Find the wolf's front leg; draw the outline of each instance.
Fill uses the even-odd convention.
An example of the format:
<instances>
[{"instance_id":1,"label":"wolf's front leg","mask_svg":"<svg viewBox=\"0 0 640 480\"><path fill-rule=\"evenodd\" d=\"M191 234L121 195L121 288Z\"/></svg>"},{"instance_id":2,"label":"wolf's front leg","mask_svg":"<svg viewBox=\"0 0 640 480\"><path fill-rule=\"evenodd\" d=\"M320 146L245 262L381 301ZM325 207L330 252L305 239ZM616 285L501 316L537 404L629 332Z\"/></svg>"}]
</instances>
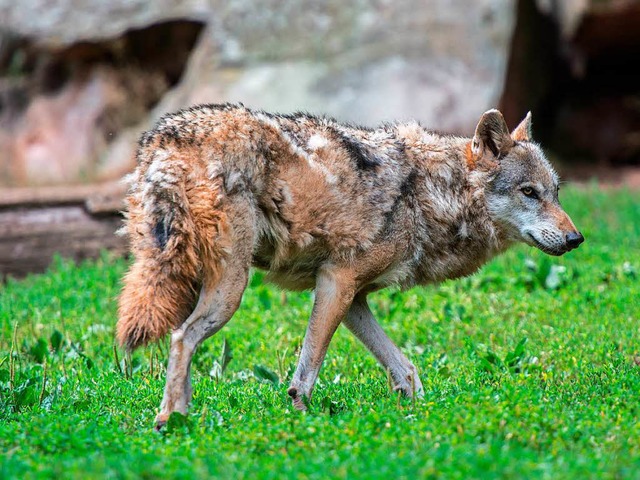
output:
<instances>
[{"instance_id":1,"label":"wolf's front leg","mask_svg":"<svg viewBox=\"0 0 640 480\"><path fill-rule=\"evenodd\" d=\"M352 270L339 268L333 265L321 267L317 276L315 292L315 300L311 316L305 336L297 368L292 379L288 393L292 399L294 407L300 410L306 410L305 400L309 400L320 369L332 337L347 311L355 293L355 286L354 275Z\"/></svg>"},{"instance_id":2,"label":"wolf's front leg","mask_svg":"<svg viewBox=\"0 0 640 480\"><path fill-rule=\"evenodd\" d=\"M376 320L367 303L366 294L358 294L355 298L344 321L347 327L374 355L382 365L390 374L393 380L395 389L401 391L409 397L415 395L419 397L423 395L423 387L415 367L384 332Z\"/></svg>"}]
</instances>

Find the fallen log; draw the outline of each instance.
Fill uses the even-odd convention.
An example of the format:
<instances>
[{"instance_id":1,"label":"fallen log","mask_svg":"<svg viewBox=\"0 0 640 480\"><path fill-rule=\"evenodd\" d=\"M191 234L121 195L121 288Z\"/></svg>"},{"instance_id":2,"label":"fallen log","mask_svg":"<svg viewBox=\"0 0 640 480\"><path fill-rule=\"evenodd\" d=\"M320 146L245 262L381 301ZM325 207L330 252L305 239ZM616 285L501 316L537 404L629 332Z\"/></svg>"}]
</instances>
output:
<instances>
[{"instance_id":1,"label":"fallen log","mask_svg":"<svg viewBox=\"0 0 640 480\"><path fill-rule=\"evenodd\" d=\"M115 233L122 225L122 215L125 186L119 183L107 184L57 187L0 189L0 276L22 277L29 273L42 272L48 267L55 254L78 260L97 257L105 249L123 256L128 250L126 240Z\"/></svg>"}]
</instances>

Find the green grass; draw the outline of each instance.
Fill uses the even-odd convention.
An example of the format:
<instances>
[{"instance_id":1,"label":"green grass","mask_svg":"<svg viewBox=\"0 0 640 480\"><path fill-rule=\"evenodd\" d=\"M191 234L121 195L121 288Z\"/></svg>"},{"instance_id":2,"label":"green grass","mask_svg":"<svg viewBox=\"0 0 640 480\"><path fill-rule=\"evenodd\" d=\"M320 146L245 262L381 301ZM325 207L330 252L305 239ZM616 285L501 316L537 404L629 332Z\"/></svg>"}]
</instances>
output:
<instances>
[{"instance_id":1,"label":"green grass","mask_svg":"<svg viewBox=\"0 0 640 480\"><path fill-rule=\"evenodd\" d=\"M309 413L293 411L286 393L311 306L311 294L285 293L263 283L256 273L235 318L221 333L205 342L194 358L194 403L188 418L172 417L168 430L162 435L151 430L164 383L166 344L136 352L131 359L115 359L113 337L119 281L127 262L107 257L77 266L61 259L45 274L5 283L0 292L0 478L199 478L212 475L227 478L497 478L640 478L640 309L640 204L637 192L600 192L595 187L562 191L564 204L588 239L580 249L558 259L522 246L489 264L474 277L429 288L381 292L372 297L373 308L384 327L419 368L426 395L415 403L389 391L386 375L368 352L341 327L331 345ZM234 356L222 375L216 374L225 338Z\"/></svg>"}]
</instances>

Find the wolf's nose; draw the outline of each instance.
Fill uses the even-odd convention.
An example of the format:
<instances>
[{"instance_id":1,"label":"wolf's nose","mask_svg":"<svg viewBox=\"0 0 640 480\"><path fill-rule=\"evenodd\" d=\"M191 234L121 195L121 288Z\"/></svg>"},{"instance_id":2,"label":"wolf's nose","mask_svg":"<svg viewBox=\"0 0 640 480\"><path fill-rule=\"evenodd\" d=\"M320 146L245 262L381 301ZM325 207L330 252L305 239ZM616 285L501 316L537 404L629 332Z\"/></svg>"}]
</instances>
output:
<instances>
[{"instance_id":1,"label":"wolf's nose","mask_svg":"<svg viewBox=\"0 0 640 480\"><path fill-rule=\"evenodd\" d=\"M570 249L572 249L577 248L580 244L584 242L584 238L583 235L579 232L571 232L566 235L566 243Z\"/></svg>"}]
</instances>

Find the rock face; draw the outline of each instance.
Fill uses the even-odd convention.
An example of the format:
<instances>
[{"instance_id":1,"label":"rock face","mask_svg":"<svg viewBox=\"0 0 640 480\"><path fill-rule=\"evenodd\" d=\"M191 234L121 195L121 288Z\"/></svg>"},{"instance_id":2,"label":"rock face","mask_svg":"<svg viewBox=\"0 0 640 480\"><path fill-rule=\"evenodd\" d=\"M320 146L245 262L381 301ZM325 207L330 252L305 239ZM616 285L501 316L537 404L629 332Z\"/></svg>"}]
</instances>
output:
<instances>
[{"instance_id":1,"label":"rock face","mask_svg":"<svg viewBox=\"0 0 640 480\"><path fill-rule=\"evenodd\" d=\"M241 0L230 2L219 0L113 0L109 2L82 0L0 0L0 53L0 99L21 95L22 101L10 108L0 103L0 171L6 183L52 183L118 176L131 167L136 136L162 113L198 102L243 102L248 106L278 111L308 110L367 125L395 119L417 118L426 125L440 130L470 134L481 112L499 103L515 19L515 0L409 0L401 2L386 0L346 2L339 0ZM136 76L146 88L131 90L131 79ZM182 45L167 56L162 53L174 44Z\"/></svg>"},{"instance_id":2,"label":"rock face","mask_svg":"<svg viewBox=\"0 0 640 480\"><path fill-rule=\"evenodd\" d=\"M496 104L500 97L513 24L513 2L485 0L476 2L442 0L362 3L360 7L343 8L341 0L321 5L310 1L307 9L298 3L274 0L267 16L256 29L247 22L240 21L258 8L258 2L247 2L245 7L229 13L204 34L200 48L212 51L223 27L219 66L209 70L209 82L214 81L220 91L217 100L237 100L268 109L324 111L341 119L370 124L385 120L416 118L431 126L448 131L469 133L483 110ZM240 69L233 66L239 62L244 66ZM187 89L197 94L198 87Z\"/></svg>"},{"instance_id":3,"label":"rock face","mask_svg":"<svg viewBox=\"0 0 640 480\"><path fill-rule=\"evenodd\" d=\"M46 37L35 39L6 34L0 46L0 99L0 183L19 184L44 184L67 183L119 176L131 168L131 151L137 135L127 135L130 130L137 130L164 94L180 80L189 55L202 28L198 22L171 21L121 33L119 37L105 41L84 40L65 46L44 46Z\"/></svg>"},{"instance_id":4,"label":"rock face","mask_svg":"<svg viewBox=\"0 0 640 480\"><path fill-rule=\"evenodd\" d=\"M126 31L140 29L159 23L175 19L184 20L205 20L211 9L207 1L187 0L112 0L108 1L94 0L0 0L0 22L3 28L30 39L39 46L47 49L62 48L83 42L109 41L121 37Z\"/></svg>"}]
</instances>

